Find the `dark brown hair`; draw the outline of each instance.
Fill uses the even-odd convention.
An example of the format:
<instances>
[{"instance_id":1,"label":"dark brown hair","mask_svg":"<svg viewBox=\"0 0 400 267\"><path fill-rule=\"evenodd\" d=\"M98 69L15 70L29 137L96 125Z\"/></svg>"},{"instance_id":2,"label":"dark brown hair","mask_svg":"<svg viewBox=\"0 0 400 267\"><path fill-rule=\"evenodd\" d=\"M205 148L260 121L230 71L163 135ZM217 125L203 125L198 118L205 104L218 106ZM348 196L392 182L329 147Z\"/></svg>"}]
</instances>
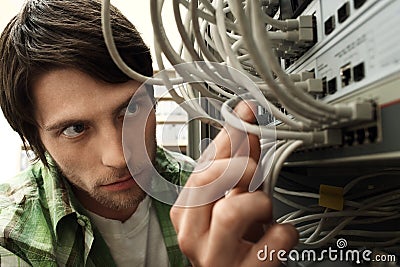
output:
<instances>
[{"instance_id":1,"label":"dark brown hair","mask_svg":"<svg viewBox=\"0 0 400 267\"><path fill-rule=\"evenodd\" d=\"M48 166L45 154L46 150L39 137L38 126L33 116L34 104L31 97L30 87L34 78L51 70L59 68L74 68L84 72L95 78L111 83L120 83L128 81L130 78L120 71L111 59L104 42L101 26L101 3L96 0L28 0L21 9L20 13L11 20L0 37L0 104L4 114L10 125L19 135L23 141L25 147L29 146L43 163ZM110 12L113 33L115 42L122 57L131 68L144 75L149 76L153 74L151 57L150 52L136 29L116 8L112 7Z\"/></svg>"}]
</instances>

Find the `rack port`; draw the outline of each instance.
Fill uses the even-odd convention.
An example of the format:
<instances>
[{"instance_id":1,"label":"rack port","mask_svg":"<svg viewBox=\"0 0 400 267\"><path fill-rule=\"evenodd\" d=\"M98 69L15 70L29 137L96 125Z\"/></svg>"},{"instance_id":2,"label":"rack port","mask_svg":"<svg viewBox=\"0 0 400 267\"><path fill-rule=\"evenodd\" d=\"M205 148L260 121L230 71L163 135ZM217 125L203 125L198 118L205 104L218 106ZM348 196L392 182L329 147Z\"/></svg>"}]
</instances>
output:
<instances>
[{"instance_id":1,"label":"rack port","mask_svg":"<svg viewBox=\"0 0 400 267\"><path fill-rule=\"evenodd\" d=\"M349 2L347 2L339 8L337 14L338 12L338 19L339 23L343 23L350 15L350 6Z\"/></svg>"},{"instance_id":2,"label":"rack port","mask_svg":"<svg viewBox=\"0 0 400 267\"><path fill-rule=\"evenodd\" d=\"M327 77L323 77L322 80L322 87L323 91L322 93L322 97L327 95L327 89L328 91L327 84Z\"/></svg>"},{"instance_id":3,"label":"rack port","mask_svg":"<svg viewBox=\"0 0 400 267\"><path fill-rule=\"evenodd\" d=\"M309 78L315 78L315 68L311 69L306 71L310 74L307 74L311 77Z\"/></svg>"},{"instance_id":4,"label":"rack port","mask_svg":"<svg viewBox=\"0 0 400 267\"><path fill-rule=\"evenodd\" d=\"M352 81L351 64L349 63L340 68L340 73L342 85L342 87L345 87L349 85Z\"/></svg>"},{"instance_id":5,"label":"rack port","mask_svg":"<svg viewBox=\"0 0 400 267\"><path fill-rule=\"evenodd\" d=\"M331 17L327 19L324 23L324 25L325 35L329 35L335 28L335 16L331 16Z\"/></svg>"},{"instance_id":6,"label":"rack port","mask_svg":"<svg viewBox=\"0 0 400 267\"><path fill-rule=\"evenodd\" d=\"M377 126L372 126L367 129L368 136L368 140L372 143L376 141L378 136L378 130Z\"/></svg>"},{"instance_id":7,"label":"rack port","mask_svg":"<svg viewBox=\"0 0 400 267\"><path fill-rule=\"evenodd\" d=\"M355 140L355 133L352 131L348 131L350 132L345 132L343 136L343 144L348 144L346 145L352 146Z\"/></svg>"},{"instance_id":8,"label":"rack port","mask_svg":"<svg viewBox=\"0 0 400 267\"><path fill-rule=\"evenodd\" d=\"M357 9L361 7L366 1L367 0L355 0L353 1L354 5L354 8Z\"/></svg>"},{"instance_id":9,"label":"rack port","mask_svg":"<svg viewBox=\"0 0 400 267\"><path fill-rule=\"evenodd\" d=\"M334 78L330 79L327 83L327 92L328 94L332 94L336 93L337 89L337 80L335 76Z\"/></svg>"},{"instance_id":10,"label":"rack port","mask_svg":"<svg viewBox=\"0 0 400 267\"><path fill-rule=\"evenodd\" d=\"M365 76L365 69L364 64L363 62L359 64L354 67L353 70L354 81L361 81Z\"/></svg>"},{"instance_id":11,"label":"rack port","mask_svg":"<svg viewBox=\"0 0 400 267\"><path fill-rule=\"evenodd\" d=\"M359 144L363 144L365 141L366 136L365 131L364 129L358 129L356 132L357 137L357 141Z\"/></svg>"}]
</instances>

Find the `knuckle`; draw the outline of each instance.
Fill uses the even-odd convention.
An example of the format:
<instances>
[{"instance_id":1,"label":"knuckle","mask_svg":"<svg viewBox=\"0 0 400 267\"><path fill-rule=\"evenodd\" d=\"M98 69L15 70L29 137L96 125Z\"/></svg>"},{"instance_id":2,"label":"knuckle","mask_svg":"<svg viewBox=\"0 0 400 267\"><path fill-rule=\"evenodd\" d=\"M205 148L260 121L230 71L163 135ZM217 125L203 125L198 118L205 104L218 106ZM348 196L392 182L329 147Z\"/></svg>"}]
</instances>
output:
<instances>
[{"instance_id":1,"label":"knuckle","mask_svg":"<svg viewBox=\"0 0 400 267\"><path fill-rule=\"evenodd\" d=\"M242 101L238 103L239 104L235 107L235 111L239 114L239 117L243 120L248 121L246 122L251 122L255 121L256 117L255 116L255 104L248 101Z\"/></svg>"},{"instance_id":2,"label":"knuckle","mask_svg":"<svg viewBox=\"0 0 400 267\"><path fill-rule=\"evenodd\" d=\"M201 173L194 174L191 178L191 182L190 186L193 187L198 187L209 184L212 180L211 181L211 177L213 177L212 173L208 170Z\"/></svg>"},{"instance_id":3,"label":"knuckle","mask_svg":"<svg viewBox=\"0 0 400 267\"><path fill-rule=\"evenodd\" d=\"M191 248L188 243L186 238L182 238L181 236L178 236L178 243L179 247L183 254L184 254L189 257L193 256L192 255L192 251Z\"/></svg>"},{"instance_id":4,"label":"knuckle","mask_svg":"<svg viewBox=\"0 0 400 267\"><path fill-rule=\"evenodd\" d=\"M179 218L181 213L181 209L177 208L176 206L172 206L170 210L169 216L170 214L171 221L175 222L178 221Z\"/></svg>"},{"instance_id":5,"label":"knuckle","mask_svg":"<svg viewBox=\"0 0 400 267\"><path fill-rule=\"evenodd\" d=\"M253 193L257 199L258 203L259 203L263 210L271 210L272 212L272 207L273 207L271 198L267 196L267 194L265 192L261 191L256 191Z\"/></svg>"},{"instance_id":6,"label":"knuckle","mask_svg":"<svg viewBox=\"0 0 400 267\"><path fill-rule=\"evenodd\" d=\"M215 265L215 260L208 257L200 261L201 265L200 263L200 266L208 267L211 267Z\"/></svg>"},{"instance_id":7,"label":"knuckle","mask_svg":"<svg viewBox=\"0 0 400 267\"><path fill-rule=\"evenodd\" d=\"M220 161L213 161L215 162L210 162L209 165L203 168L195 169L195 170L190 176L187 183L186 182L186 186L195 187L202 186L208 184L214 180L219 174L219 165L221 164L216 164Z\"/></svg>"},{"instance_id":8,"label":"knuckle","mask_svg":"<svg viewBox=\"0 0 400 267\"><path fill-rule=\"evenodd\" d=\"M281 246L285 249L289 249L296 245L298 241L299 236L298 232L293 225L289 224L275 224L272 230L274 231L274 236L280 237L281 242Z\"/></svg>"},{"instance_id":9,"label":"knuckle","mask_svg":"<svg viewBox=\"0 0 400 267\"><path fill-rule=\"evenodd\" d=\"M194 249L193 242L188 234L184 232L180 232L177 236L177 239L179 247L183 254L184 254L189 257L189 258L194 256Z\"/></svg>"},{"instance_id":10,"label":"knuckle","mask_svg":"<svg viewBox=\"0 0 400 267\"><path fill-rule=\"evenodd\" d=\"M171 222L176 232L178 233L180 229L181 217L181 211L180 209L173 206L170 211L169 215L170 215Z\"/></svg>"},{"instance_id":11,"label":"knuckle","mask_svg":"<svg viewBox=\"0 0 400 267\"><path fill-rule=\"evenodd\" d=\"M237 219L238 217L235 206L232 202L227 199L222 199L215 203L212 214L212 217L217 221L220 226L225 227L231 227L237 223Z\"/></svg>"}]
</instances>

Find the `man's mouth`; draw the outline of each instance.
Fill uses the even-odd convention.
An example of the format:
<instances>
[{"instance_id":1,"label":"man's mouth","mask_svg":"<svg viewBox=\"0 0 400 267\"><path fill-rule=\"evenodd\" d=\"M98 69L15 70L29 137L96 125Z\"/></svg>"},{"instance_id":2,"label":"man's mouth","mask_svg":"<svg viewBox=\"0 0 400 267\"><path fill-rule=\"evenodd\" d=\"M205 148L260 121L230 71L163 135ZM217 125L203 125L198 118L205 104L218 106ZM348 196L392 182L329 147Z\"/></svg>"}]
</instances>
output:
<instances>
[{"instance_id":1,"label":"man's mouth","mask_svg":"<svg viewBox=\"0 0 400 267\"><path fill-rule=\"evenodd\" d=\"M135 186L137 186L137 184L130 174L129 176L124 177L112 183L100 186L104 189L108 191L114 191L112 192L121 191L127 190Z\"/></svg>"}]
</instances>

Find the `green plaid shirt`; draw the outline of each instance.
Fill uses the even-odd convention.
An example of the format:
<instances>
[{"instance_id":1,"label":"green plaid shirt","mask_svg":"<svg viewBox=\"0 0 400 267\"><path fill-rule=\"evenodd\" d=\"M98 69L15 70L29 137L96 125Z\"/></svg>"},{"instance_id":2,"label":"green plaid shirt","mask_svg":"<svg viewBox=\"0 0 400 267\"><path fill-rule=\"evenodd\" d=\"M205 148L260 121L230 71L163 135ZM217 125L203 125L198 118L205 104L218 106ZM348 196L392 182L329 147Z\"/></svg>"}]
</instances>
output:
<instances>
[{"instance_id":1,"label":"green plaid shirt","mask_svg":"<svg viewBox=\"0 0 400 267\"><path fill-rule=\"evenodd\" d=\"M75 198L68 184L62 176L58 173L54 167L46 168L40 161L5 184L0 184L0 266L116 266L107 246L97 229L91 224L82 207ZM170 206L153 199L167 251L171 267L189 265L187 258L181 253L178 246L175 232L169 217ZM158 148L156 162L156 169L165 179L176 184L184 184L190 174L189 169L194 166L190 160L175 159L174 154Z\"/></svg>"}]
</instances>

